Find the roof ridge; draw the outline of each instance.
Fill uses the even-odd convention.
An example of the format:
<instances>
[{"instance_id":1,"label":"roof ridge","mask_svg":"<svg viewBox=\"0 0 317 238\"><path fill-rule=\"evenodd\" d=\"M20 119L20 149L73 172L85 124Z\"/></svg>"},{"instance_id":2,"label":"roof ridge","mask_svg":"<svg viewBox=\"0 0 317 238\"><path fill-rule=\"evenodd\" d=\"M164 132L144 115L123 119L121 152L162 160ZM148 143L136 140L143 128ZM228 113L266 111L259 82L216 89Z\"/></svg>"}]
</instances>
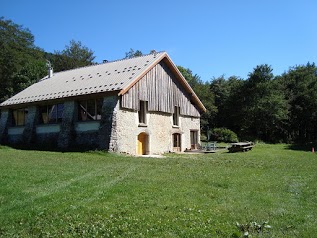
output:
<instances>
[{"instance_id":1,"label":"roof ridge","mask_svg":"<svg viewBox=\"0 0 317 238\"><path fill-rule=\"evenodd\" d=\"M138 56L137 56L130 58L124 58L111 61L109 61L102 63L96 65L98 65L112 63L121 61L130 60L132 59L144 57L156 54L160 54L166 52L164 51L158 51L160 52L155 52L151 53Z\"/></svg>"},{"instance_id":2,"label":"roof ridge","mask_svg":"<svg viewBox=\"0 0 317 238\"><path fill-rule=\"evenodd\" d=\"M130 60L132 59L144 57L157 54L166 53L166 51L162 51L156 52L155 50L155 52L143 55L137 56L130 58L124 58L111 61L104 62L102 63L98 63L90 65L80 67L66 70L62 71L54 72L54 74L63 73L63 72L67 72L84 68L94 67L95 66L107 64L112 63L128 60ZM47 76L46 76L44 77L40 80L40 81L47 78Z\"/></svg>"}]
</instances>

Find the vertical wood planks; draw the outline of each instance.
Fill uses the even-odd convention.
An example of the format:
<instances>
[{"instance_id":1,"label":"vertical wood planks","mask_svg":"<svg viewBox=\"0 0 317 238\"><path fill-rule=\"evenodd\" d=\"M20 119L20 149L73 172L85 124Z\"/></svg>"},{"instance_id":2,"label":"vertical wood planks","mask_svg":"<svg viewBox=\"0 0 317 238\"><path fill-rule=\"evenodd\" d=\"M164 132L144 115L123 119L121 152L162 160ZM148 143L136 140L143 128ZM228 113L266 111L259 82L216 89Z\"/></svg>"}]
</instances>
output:
<instances>
[{"instance_id":1,"label":"vertical wood planks","mask_svg":"<svg viewBox=\"0 0 317 238\"><path fill-rule=\"evenodd\" d=\"M200 114L196 107L191 103L190 99L190 95L183 89L178 81L177 81L164 62L161 62L155 66L126 93L122 97L122 107L137 110L139 110L139 100L148 101L148 111L157 111L169 113L174 113L174 107L179 105L180 109L180 114L183 115L196 117L200 117Z\"/></svg>"}]
</instances>

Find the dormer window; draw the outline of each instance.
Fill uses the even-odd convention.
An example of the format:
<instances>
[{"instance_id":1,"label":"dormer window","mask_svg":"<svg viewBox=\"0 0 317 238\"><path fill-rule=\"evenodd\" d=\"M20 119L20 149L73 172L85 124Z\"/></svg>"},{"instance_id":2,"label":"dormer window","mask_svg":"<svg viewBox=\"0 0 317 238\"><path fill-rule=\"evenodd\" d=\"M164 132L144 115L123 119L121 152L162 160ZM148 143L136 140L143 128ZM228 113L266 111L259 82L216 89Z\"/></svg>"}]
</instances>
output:
<instances>
[{"instance_id":1,"label":"dormer window","mask_svg":"<svg viewBox=\"0 0 317 238\"><path fill-rule=\"evenodd\" d=\"M144 125L148 124L147 123L146 117L147 115L147 103L149 102L145 101L140 101L139 110L138 112L139 124Z\"/></svg>"},{"instance_id":2,"label":"dormer window","mask_svg":"<svg viewBox=\"0 0 317 238\"><path fill-rule=\"evenodd\" d=\"M180 111L180 107L176 106L174 107L173 120L173 126L179 126L179 121Z\"/></svg>"}]
</instances>

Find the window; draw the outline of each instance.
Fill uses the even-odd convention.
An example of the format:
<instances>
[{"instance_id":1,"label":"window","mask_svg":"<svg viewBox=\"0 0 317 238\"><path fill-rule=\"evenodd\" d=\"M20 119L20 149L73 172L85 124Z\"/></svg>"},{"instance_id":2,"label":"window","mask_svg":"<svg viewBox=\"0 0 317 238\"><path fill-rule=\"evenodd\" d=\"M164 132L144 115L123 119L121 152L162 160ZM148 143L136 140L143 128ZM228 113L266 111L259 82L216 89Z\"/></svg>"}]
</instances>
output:
<instances>
[{"instance_id":1,"label":"window","mask_svg":"<svg viewBox=\"0 0 317 238\"><path fill-rule=\"evenodd\" d=\"M101 113L103 101L102 99L91 99L93 100L88 100L80 101L78 105L78 119L79 121L83 121L100 120L101 118Z\"/></svg>"},{"instance_id":2,"label":"window","mask_svg":"<svg viewBox=\"0 0 317 238\"><path fill-rule=\"evenodd\" d=\"M54 123L58 123L62 122L63 115L64 109L64 104L55 104L53 105L48 105L40 107L40 123L43 124Z\"/></svg>"},{"instance_id":3,"label":"window","mask_svg":"<svg viewBox=\"0 0 317 238\"><path fill-rule=\"evenodd\" d=\"M173 125L175 126L179 126L179 119L180 111L180 107L176 106L174 107L173 120Z\"/></svg>"},{"instance_id":4,"label":"window","mask_svg":"<svg viewBox=\"0 0 317 238\"><path fill-rule=\"evenodd\" d=\"M140 101L140 108L138 112L139 122L141 124L147 124L146 118L147 110L147 101Z\"/></svg>"},{"instance_id":5,"label":"window","mask_svg":"<svg viewBox=\"0 0 317 238\"><path fill-rule=\"evenodd\" d=\"M13 126L24 126L26 124L26 120L28 111L27 108L23 108L19 109L13 110Z\"/></svg>"}]
</instances>

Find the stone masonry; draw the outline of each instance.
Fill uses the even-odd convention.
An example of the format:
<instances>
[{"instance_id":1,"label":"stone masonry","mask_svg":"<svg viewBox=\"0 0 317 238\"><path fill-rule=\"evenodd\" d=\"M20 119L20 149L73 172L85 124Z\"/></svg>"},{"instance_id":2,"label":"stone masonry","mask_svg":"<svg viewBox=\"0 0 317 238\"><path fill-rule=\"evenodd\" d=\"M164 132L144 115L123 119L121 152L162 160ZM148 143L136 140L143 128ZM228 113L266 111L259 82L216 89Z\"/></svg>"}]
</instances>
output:
<instances>
[{"instance_id":1,"label":"stone masonry","mask_svg":"<svg viewBox=\"0 0 317 238\"><path fill-rule=\"evenodd\" d=\"M12 119L12 115L11 110L7 109L6 110L2 110L0 121L0 144L6 144L8 139L8 127L12 126L11 125Z\"/></svg>"},{"instance_id":2,"label":"stone masonry","mask_svg":"<svg viewBox=\"0 0 317 238\"><path fill-rule=\"evenodd\" d=\"M75 138L75 134L74 123L77 118L76 116L77 114L77 103L74 101L68 101L64 102L64 109L63 118L61 126L61 129L59 133L58 142L58 147L62 150L66 150L73 146L72 143L73 142Z\"/></svg>"},{"instance_id":3,"label":"stone masonry","mask_svg":"<svg viewBox=\"0 0 317 238\"><path fill-rule=\"evenodd\" d=\"M103 101L102 112L102 113L99 130L99 149L105 150L109 150L114 151L116 146L115 145L116 141L115 134L116 128L112 128L117 126L116 125L116 111L115 109L118 104L118 97L116 96L111 96L109 97L104 97ZM114 137L113 136L111 141L111 136L112 132Z\"/></svg>"},{"instance_id":4,"label":"stone masonry","mask_svg":"<svg viewBox=\"0 0 317 238\"><path fill-rule=\"evenodd\" d=\"M37 106L32 106L28 108L28 113L26 122L22 137L23 138L23 142L25 146L30 146L36 142L36 125L38 124L39 118L39 110Z\"/></svg>"}]
</instances>

